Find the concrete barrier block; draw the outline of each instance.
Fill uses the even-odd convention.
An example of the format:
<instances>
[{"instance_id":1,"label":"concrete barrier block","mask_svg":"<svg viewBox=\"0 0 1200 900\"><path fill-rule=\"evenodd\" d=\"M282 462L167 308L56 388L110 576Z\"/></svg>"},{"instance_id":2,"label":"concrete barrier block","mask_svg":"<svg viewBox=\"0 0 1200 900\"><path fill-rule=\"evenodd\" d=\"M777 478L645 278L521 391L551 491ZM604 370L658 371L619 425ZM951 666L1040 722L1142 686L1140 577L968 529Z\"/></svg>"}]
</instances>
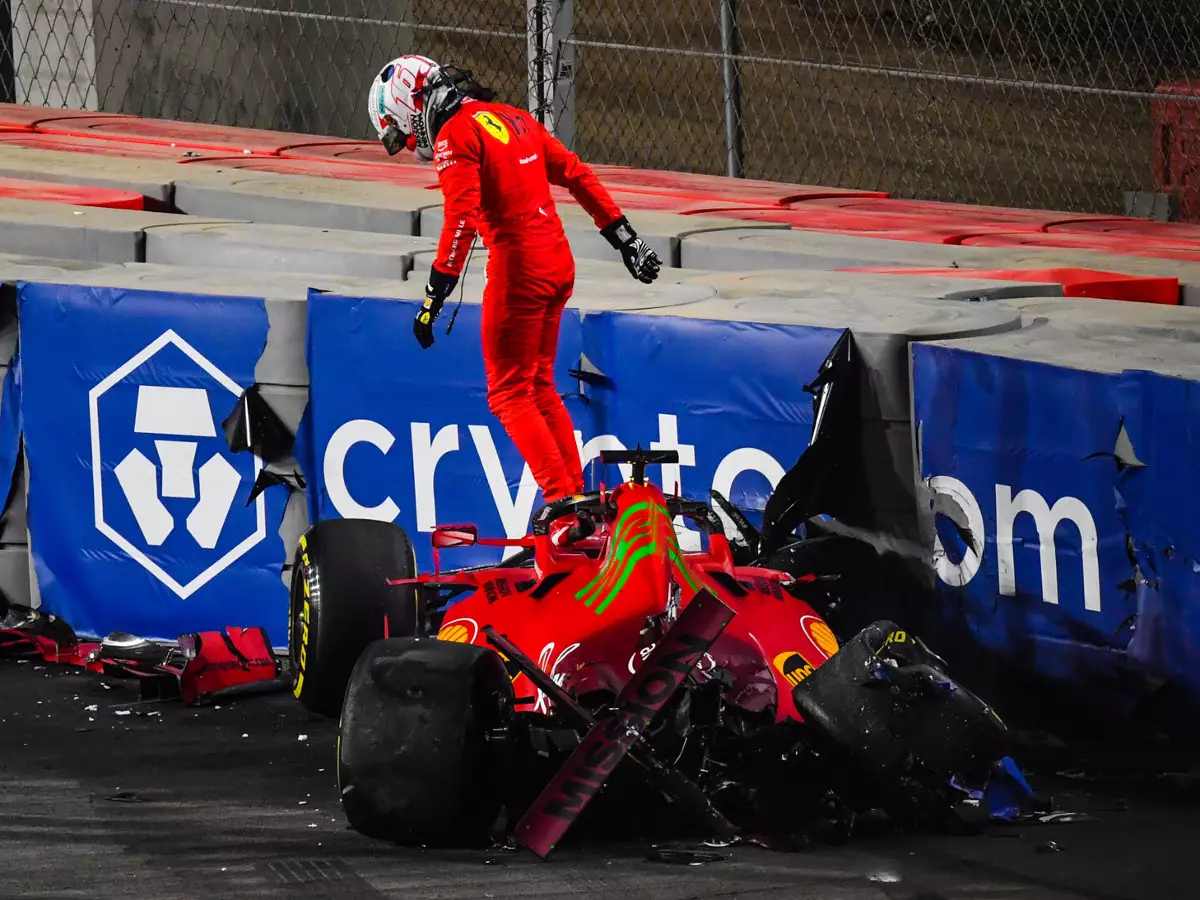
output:
<instances>
[{"instance_id":1,"label":"concrete barrier block","mask_svg":"<svg viewBox=\"0 0 1200 900\"><path fill-rule=\"evenodd\" d=\"M947 267L993 269L1022 269L1080 268L1143 276L1179 278L1182 305L1200 305L1200 263L1060 248L1031 249L928 244L823 232L727 230L689 235L682 239L680 260L683 267L723 271L784 270L806 269L823 271L863 267Z\"/></svg>"},{"instance_id":2,"label":"concrete barrier block","mask_svg":"<svg viewBox=\"0 0 1200 900\"><path fill-rule=\"evenodd\" d=\"M295 272L380 278L403 281L412 267L412 253L433 248L435 244L424 238L276 224L240 223L213 223L148 229L144 262L256 271Z\"/></svg>"},{"instance_id":3,"label":"concrete barrier block","mask_svg":"<svg viewBox=\"0 0 1200 900\"><path fill-rule=\"evenodd\" d=\"M575 272L577 280L608 280L618 284L623 284L630 290L636 291L645 285L632 277L620 259L595 259L575 256ZM664 268L660 273L655 285L670 284L701 283L702 279L713 274L702 270L694 269ZM464 271L468 277L483 278L489 256L486 250L477 246L472 254L468 265ZM424 283L436 255L435 251L414 253L414 269L411 277Z\"/></svg>"},{"instance_id":4,"label":"concrete barrier block","mask_svg":"<svg viewBox=\"0 0 1200 900\"><path fill-rule=\"evenodd\" d=\"M18 467L11 484L5 486L5 492L12 488L11 500L0 515L0 547L24 544L28 544L28 533L26 513L26 481L23 467Z\"/></svg>"},{"instance_id":5,"label":"concrete barrier block","mask_svg":"<svg viewBox=\"0 0 1200 900\"><path fill-rule=\"evenodd\" d=\"M1043 321L1009 333L982 335L954 341L952 345L964 350L1098 373L1119 373L1131 370L1145 370L1180 378L1200 381L1200 354L1196 350L1200 331L1155 326L1152 319L1145 324L1137 325L1115 319L1097 319L1093 323L1066 316L1045 316ZM1145 309L1147 304L1124 304ZM1087 303L1120 302L1087 300ZM937 340L931 342L941 344L947 341Z\"/></svg>"},{"instance_id":6,"label":"concrete barrier block","mask_svg":"<svg viewBox=\"0 0 1200 900\"><path fill-rule=\"evenodd\" d=\"M700 273L684 278L685 282L714 286L719 296L731 299L772 296L801 298L816 297L878 296L899 299L941 299L967 301L1006 300L1018 298L1050 298L1063 296L1062 285L1054 282L1022 282L1001 280L939 277L933 275L904 277L853 272L816 272L801 270L770 270L764 271Z\"/></svg>"},{"instance_id":7,"label":"concrete barrier block","mask_svg":"<svg viewBox=\"0 0 1200 900\"><path fill-rule=\"evenodd\" d=\"M830 233L790 230L762 230L740 227L689 234L682 239L679 264L684 267L724 271L787 269L829 270L881 265L942 266L953 265L964 248L952 245L924 244Z\"/></svg>"},{"instance_id":8,"label":"concrete barrier block","mask_svg":"<svg viewBox=\"0 0 1200 900\"><path fill-rule=\"evenodd\" d=\"M0 589L5 599L19 606L36 608L37 602L31 587L31 571L28 547L24 543L11 545L0 545Z\"/></svg>"},{"instance_id":9,"label":"concrete barrier block","mask_svg":"<svg viewBox=\"0 0 1200 900\"><path fill-rule=\"evenodd\" d=\"M716 297L717 290L697 280L689 284L677 276L679 270L667 269L650 285L643 284L630 276L623 264L577 258L574 291L568 304L570 308L592 311L636 311L640 309L667 308ZM481 303L485 281L484 277L488 258L486 252L478 250L472 257L448 303L457 303L460 293L466 303ZM423 283L435 253L416 253L411 281ZM701 273L688 273L696 277Z\"/></svg>"},{"instance_id":10,"label":"concrete barrier block","mask_svg":"<svg viewBox=\"0 0 1200 900\"><path fill-rule=\"evenodd\" d=\"M217 220L194 220L172 214L91 207L76 207L65 204L3 199L0 203L0 246L7 254L27 254L41 257L115 263L144 261L146 229L186 222L193 228L211 227L220 224Z\"/></svg>"},{"instance_id":11,"label":"concrete barrier block","mask_svg":"<svg viewBox=\"0 0 1200 900\"><path fill-rule=\"evenodd\" d=\"M661 311L646 309L646 314L662 314L722 321L819 327L842 330L849 327L855 335L868 375L863 415L893 421L908 421L909 411L907 346L910 341L972 336L1020 329L1021 312L1001 302L975 304L906 296L903 292L891 295L853 288L856 278L851 277L846 284L831 274L828 289L803 295L771 295L747 296L734 299L719 297Z\"/></svg>"},{"instance_id":12,"label":"concrete barrier block","mask_svg":"<svg viewBox=\"0 0 1200 900\"><path fill-rule=\"evenodd\" d=\"M440 192L380 183L343 181L316 177L258 174L229 170L230 178L198 177L190 173L175 181L174 204L178 210L187 214L259 222L398 235L419 235L421 209L442 204Z\"/></svg>"},{"instance_id":13,"label":"concrete barrier block","mask_svg":"<svg viewBox=\"0 0 1200 900\"><path fill-rule=\"evenodd\" d=\"M172 207L173 181L187 168L172 162L52 151L0 145L0 176L133 191L144 195L156 210L168 210Z\"/></svg>"},{"instance_id":14,"label":"concrete barrier block","mask_svg":"<svg viewBox=\"0 0 1200 900\"><path fill-rule=\"evenodd\" d=\"M1187 344L1200 341L1200 308L1189 306L1174 306L1088 298L1064 298L1029 297L1007 299L1006 303L1020 310L1027 328L1047 321L1062 329L1088 336L1111 335L1133 335L1150 342L1181 342Z\"/></svg>"},{"instance_id":15,"label":"concrete barrier block","mask_svg":"<svg viewBox=\"0 0 1200 900\"><path fill-rule=\"evenodd\" d=\"M963 267L984 268L1083 268L1137 276L1177 278L1180 283L1181 304L1187 306L1200 306L1200 263L1161 258L1132 256L1093 251L1053 248L1034 250L1007 248L973 247L960 247L959 265Z\"/></svg>"},{"instance_id":16,"label":"concrete barrier block","mask_svg":"<svg viewBox=\"0 0 1200 900\"><path fill-rule=\"evenodd\" d=\"M631 224L642 238L653 248L663 261L664 266L678 268L685 265L705 269L714 267L681 262L681 248L683 239L689 235L728 230L763 231L787 230L788 226L775 223L747 223L736 220L696 216L685 216L666 213L631 211L628 215ZM557 210L575 258L620 262L620 256L600 234L594 222L589 215L577 207L558 204ZM421 234L436 239L443 223L442 208L436 207L421 210Z\"/></svg>"}]
</instances>

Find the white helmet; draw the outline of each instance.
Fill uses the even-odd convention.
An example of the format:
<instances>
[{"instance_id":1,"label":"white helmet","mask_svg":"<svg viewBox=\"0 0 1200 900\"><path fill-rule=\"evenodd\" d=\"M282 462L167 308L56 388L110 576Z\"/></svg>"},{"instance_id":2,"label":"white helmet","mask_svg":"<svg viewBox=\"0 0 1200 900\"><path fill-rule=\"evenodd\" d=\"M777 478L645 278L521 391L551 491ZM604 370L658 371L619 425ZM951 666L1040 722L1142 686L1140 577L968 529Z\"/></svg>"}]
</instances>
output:
<instances>
[{"instance_id":1,"label":"white helmet","mask_svg":"<svg viewBox=\"0 0 1200 900\"><path fill-rule=\"evenodd\" d=\"M425 99L424 89L428 81L440 68L436 62L428 58L414 55L396 58L381 69L371 86L368 99L368 113L387 152L392 156L404 147L413 151L420 160L427 162L433 160L433 150L424 115Z\"/></svg>"},{"instance_id":2,"label":"white helmet","mask_svg":"<svg viewBox=\"0 0 1200 900\"><path fill-rule=\"evenodd\" d=\"M433 145L442 126L458 109L464 101L474 99L489 101L494 98L493 92L475 82L471 72L454 65L440 65L430 59L419 56L405 56L394 60L382 69L372 85L368 98L369 114L385 148L392 156L405 146L413 151L419 160L428 162L433 159Z\"/></svg>"}]
</instances>

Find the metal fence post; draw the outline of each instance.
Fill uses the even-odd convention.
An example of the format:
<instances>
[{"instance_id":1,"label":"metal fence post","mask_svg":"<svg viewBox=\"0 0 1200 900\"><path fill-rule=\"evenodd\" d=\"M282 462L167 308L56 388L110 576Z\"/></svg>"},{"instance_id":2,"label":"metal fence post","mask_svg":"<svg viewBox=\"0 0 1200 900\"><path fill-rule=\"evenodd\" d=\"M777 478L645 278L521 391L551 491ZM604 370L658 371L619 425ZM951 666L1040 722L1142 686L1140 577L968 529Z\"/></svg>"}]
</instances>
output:
<instances>
[{"instance_id":1,"label":"metal fence post","mask_svg":"<svg viewBox=\"0 0 1200 900\"><path fill-rule=\"evenodd\" d=\"M740 52L740 39L737 21L737 0L719 0L724 82L724 109L727 161L727 175L737 178L743 177L743 159L740 90L740 66L737 57Z\"/></svg>"},{"instance_id":2,"label":"metal fence post","mask_svg":"<svg viewBox=\"0 0 1200 900\"><path fill-rule=\"evenodd\" d=\"M546 93L549 86L545 70L547 57L545 48L547 31L545 0L526 0L527 55L528 73L528 108L541 123L546 124Z\"/></svg>"},{"instance_id":3,"label":"metal fence post","mask_svg":"<svg viewBox=\"0 0 1200 900\"><path fill-rule=\"evenodd\" d=\"M575 134L574 46L572 40L574 27L573 12L573 0L555 0L556 7L552 25L551 65L552 93L551 101L552 131L559 140L569 148L573 147Z\"/></svg>"},{"instance_id":4,"label":"metal fence post","mask_svg":"<svg viewBox=\"0 0 1200 900\"><path fill-rule=\"evenodd\" d=\"M527 32L528 98L529 108L546 127L570 148L574 139L574 48L571 41L573 29L573 0L527 0Z\"/></svg>"},{"instance_id":5,"label":"metal fence post","mask_svg":"<svg viewBox=\"0 0 1200 900\"><path fill-rule=\"evenodd\" d=\"M15 68L16 56L14 52L13 27L10 0L0 0L0 102L11 103L16 102L15 81Z\"/></svg>"}]
</instances>

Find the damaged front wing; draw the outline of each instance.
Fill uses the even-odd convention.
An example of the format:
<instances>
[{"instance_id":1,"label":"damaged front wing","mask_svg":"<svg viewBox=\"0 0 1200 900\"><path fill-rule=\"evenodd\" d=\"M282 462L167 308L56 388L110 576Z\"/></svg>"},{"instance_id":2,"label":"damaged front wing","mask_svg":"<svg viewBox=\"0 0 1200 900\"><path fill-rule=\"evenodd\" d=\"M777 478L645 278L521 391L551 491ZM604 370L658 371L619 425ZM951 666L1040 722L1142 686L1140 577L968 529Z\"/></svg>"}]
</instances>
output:
<instances>
[{"instance_id":1,"label":"damaged front wing","mask_svg":"<svg viewBox=\"0 0 1200 900\"><path fill-rule=\"evenodd\" d=\"M484 629L490 643L512 661L545 694L573 727L587 734L516 826L516 839L540 857L546 858L627 755L666 799L684 807L715 836L732 836L736 829L713 807L701 789L683 774L660 760L641 737L657 713L669 702L731 620L735 612L712 593L701 590L686 608L619 694L614 705L593 716L509 641L489 626Z\"/></svg>"}]
</instances>

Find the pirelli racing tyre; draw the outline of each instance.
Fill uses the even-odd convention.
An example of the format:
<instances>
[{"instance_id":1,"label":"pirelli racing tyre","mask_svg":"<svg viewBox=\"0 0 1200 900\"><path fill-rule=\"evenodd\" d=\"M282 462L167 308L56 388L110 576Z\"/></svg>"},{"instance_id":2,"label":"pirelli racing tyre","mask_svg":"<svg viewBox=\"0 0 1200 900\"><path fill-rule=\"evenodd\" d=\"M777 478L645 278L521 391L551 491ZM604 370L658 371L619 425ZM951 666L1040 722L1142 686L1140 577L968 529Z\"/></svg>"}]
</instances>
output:
<instances>
[{"instance_id":1,"label":"pirelli racing tyre","mask_svg":"<svg viewBox=\"0 0 1200 900\"><path fill-rule=\"evenodd\" d=\"M366 836L407 846L476 846L486 841L503 803L515 734L512 685L502 660L491 649L427 638L384 639L371 645L357 662L348 686L339 730L337 770L342 806L352 828Z\"/></svg>"},{"instance_id":2,"label":"pirelli racing tyre","mask_svg":"<svg viewBox=\"0 0 1200 900\"><path fill-rule=\"evenodd\" d=\"M901 783L919 783L940 791L954 774L971 783L982 783L992 763L1008 753L1008 730L989 705L941 671L943 663L916 638L886 619L866 627L793 689L793 698L800 713L821 744L831 747L876 789L901 802Z\"/></svg>"},{"instance_id":3,"label":"pirelli racing tyre","mask_svg":"<svg viewBox=\"0 0 1200 900\"><path fill-rule=\"evenodd\" d=\"M300 539L291 580L289 628L289 649L294 695L308 710L331 717L338 716L351 671L362 652L371 642L386 636L410 636L416 632L416 609L412 588L388 586L387 579L416 577L415 551L405 531L395 524L371 520L341 519L317 521Z\"/></svg>"}]
</instances>

